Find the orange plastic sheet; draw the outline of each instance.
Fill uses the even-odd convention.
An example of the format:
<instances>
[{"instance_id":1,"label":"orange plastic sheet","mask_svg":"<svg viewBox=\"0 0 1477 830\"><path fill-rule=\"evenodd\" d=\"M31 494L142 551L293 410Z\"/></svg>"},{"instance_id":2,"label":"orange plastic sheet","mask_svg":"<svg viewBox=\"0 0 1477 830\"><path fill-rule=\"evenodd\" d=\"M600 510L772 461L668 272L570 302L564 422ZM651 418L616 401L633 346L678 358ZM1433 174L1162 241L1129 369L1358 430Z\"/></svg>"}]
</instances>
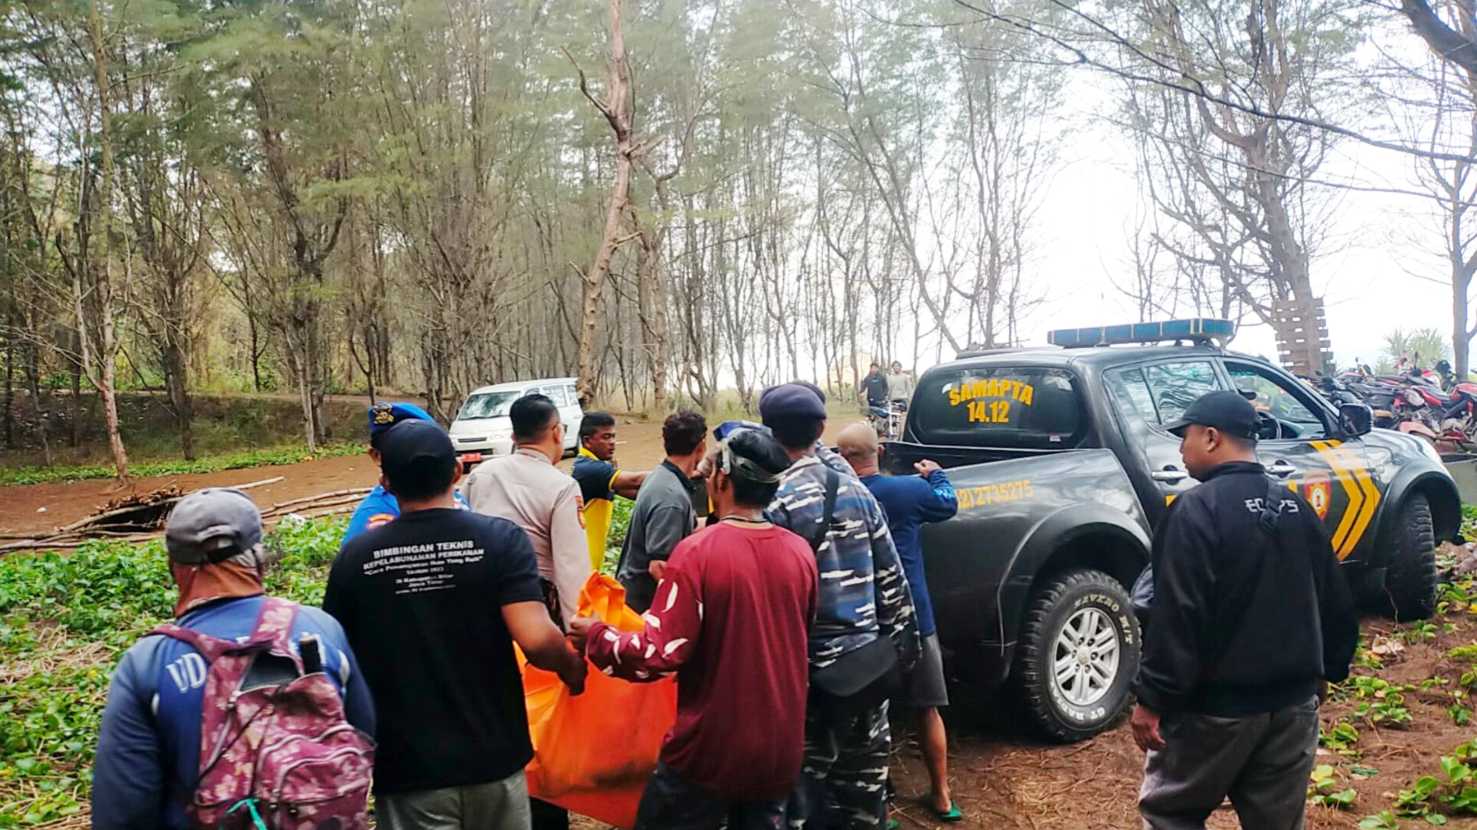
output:
<instances>
[{"instance_id":1,"label":"orange plastic sheet","mask_svg":"<svg viewBox=\"0 0 1477 830\"><path fill-rule=\"evenodd\" d=\"M527 710L535 756L526 769L530 795L620 828L633 827L642 791L656 764L662 742L675 720L677 691L674 677L647 683L632 683L605 675L591 666L583 695L571 696L556 674L524 664L523 677ZM581 592L578 615L597 618L625 631L641 631L644 625L639 614L625 606L625 591L612 577L594 573Z\"/></svg>"}]
</instances>

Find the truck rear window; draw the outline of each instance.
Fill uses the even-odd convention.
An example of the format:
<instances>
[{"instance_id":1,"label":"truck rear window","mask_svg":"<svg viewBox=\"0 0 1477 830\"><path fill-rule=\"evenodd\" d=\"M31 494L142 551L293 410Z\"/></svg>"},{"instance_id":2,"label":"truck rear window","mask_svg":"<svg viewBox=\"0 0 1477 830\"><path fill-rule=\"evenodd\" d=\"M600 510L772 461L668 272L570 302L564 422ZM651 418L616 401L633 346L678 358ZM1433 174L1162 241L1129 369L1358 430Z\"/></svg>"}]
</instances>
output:
<instances>
[{"instance_id":1,"label":"truck rear window","mask_svg":"<svg viewBox=\"0 0 1477 830\"><path fill-rule=\"evenodd\" d=\"M1076 445L1085 430L1081 400L1069 371L1040 367L983 367L930 372L919 384L909 416L916 436L923 443L1031 449L1058 449Z\"/></svg>"}]
</instances>

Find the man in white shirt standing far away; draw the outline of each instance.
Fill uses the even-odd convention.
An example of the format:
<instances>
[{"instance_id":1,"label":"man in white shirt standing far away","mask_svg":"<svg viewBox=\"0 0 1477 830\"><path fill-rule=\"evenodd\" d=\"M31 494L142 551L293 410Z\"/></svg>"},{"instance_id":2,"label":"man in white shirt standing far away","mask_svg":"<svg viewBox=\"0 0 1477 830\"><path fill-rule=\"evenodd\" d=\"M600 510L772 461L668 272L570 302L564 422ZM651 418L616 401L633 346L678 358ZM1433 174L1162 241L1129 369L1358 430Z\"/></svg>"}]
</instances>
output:
<instances>
[{"instance_id":1,"label":"man in white shirt standing far away","mask_svg":"<svg viewBox=\"0 0 1477 830\"><path fill-rule=\"evenodd\" d=\"M507 519L520 526L527 534L534 549L546 601L553 619L562 628L576 616L579 594L591 571L579 485L573 478L553 465L563 456L564 430L556 405L545 395L534 394L515 400L509 411L516 451L509 455L494 458L475 467L462 488L473 511Z\"/></svg>"}]
</instances>

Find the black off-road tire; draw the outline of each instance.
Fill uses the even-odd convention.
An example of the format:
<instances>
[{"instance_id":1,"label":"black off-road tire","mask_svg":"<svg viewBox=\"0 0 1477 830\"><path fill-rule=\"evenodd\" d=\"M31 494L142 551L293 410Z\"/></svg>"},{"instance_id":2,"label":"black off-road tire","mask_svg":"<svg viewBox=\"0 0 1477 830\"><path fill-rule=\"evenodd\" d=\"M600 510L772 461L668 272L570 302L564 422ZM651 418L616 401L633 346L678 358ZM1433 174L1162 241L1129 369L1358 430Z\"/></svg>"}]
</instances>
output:
<instances>
[{"instance_id":1,"label":"black off-road tire","mask_svg":"<svg viewBox=\"0 0 1477 830\"><path fill-rule=\"evenodd\" d=\"M1074 570L1051 576L1033 595L1021 630L1011 674L1014 692L1034 725L1048 738L1062 743L1085 740L1108 728L1124 713L1130 701L1130 686L1137 671L1141 650L1140 632L1126 588L1111 576L1098 570ZM1058 646L1066 625L1081 611L1096 609L1113 629L1118 648L1116 670L1101 696L1081 706L1068 699L1053 670L1059 657Z\"/></svg>"},{"instance_id":2,"label":"black off-road tire","mask_svg":"<svg viewBox=\"0 0 1477 830\"><path fill-rule=\"evenodd\" d=\"M1407 497L1401 507L1389 538L1392 548L1386 569L1383 602L1384 609L1400 621L1423 619L1433 616L1436 606L1437 578L1433 524L1429 502L1424 495L1417 493Z\"/></svg>"}]
</instances>

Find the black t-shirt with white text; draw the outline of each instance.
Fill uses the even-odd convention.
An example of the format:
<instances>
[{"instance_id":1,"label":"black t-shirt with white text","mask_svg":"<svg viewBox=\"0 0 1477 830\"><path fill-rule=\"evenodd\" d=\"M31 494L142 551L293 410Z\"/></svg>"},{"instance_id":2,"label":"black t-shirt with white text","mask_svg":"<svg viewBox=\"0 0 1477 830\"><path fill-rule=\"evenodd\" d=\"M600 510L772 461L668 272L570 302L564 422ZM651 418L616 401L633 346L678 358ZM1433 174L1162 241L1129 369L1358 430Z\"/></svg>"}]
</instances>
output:
<instances>
[{"instance_id":1,"label":"black t-shirt with white text","mask_svg":"<svg viewBox=\"0 0 1477 830\"><path fill-rule=\"evenodd\" d=\"M520 602L543 602L536 563L527 534L510 521L455 509L414 511L348 540L334 561L322 606L342 624L374 697L378 723L375 788L379 793L397 793L477 784L503 779L523 768L532 757L521 678L500 606Z\"/></svg>"}]
</instances>

